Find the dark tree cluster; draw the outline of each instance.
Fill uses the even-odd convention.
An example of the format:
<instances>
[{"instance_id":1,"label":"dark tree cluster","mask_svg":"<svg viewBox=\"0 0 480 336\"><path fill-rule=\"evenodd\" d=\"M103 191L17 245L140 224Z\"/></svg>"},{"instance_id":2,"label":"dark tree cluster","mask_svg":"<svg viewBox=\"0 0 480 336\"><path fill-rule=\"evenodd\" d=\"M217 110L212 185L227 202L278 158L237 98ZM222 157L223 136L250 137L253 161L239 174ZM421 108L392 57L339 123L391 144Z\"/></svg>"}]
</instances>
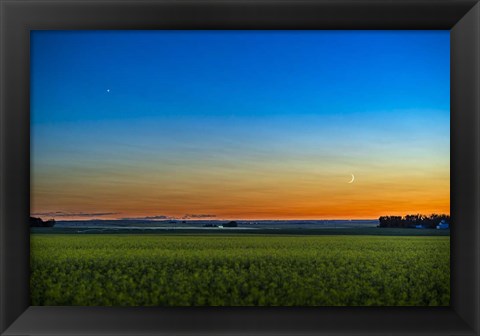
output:
<instances>
[{"instance_id":1,"label":"dark tree cluster","mask_svg":"<svg viewBox=\"0 0 480 336\"><path fill-rule=\"evenodd\" d=\"M399 216L383 216L379 217L380 227L395 228L413 228L419 225L426 228L434 228L443 220L451 226L450 216L443 214L432 214L428 216L419 214L415 214L413 215L407 215L403 217Z\"/></svg>"},{"instance_id":2,"label":"dark tree cluster","mask_svg":"<svg viewBox=\"0 0 480 336\"><path fill-rule=\"evenodd\" d=\"M236 221L231 221L229 222L224 224L223 226L226 227L237 227L238 225Z\"/></svg>"},{"instance_id":3,"label":"dark tree cluster","mask_svg":"<svg viewBox=\"0 0 480 336\"><path fill-rule=\"evenodd\" d=\"M44 221L40 218L32 217L30 217L30 227L53 227L55 224L55 220L53 219L49 219L51 220Z\"/></svg>"}]
</instances>

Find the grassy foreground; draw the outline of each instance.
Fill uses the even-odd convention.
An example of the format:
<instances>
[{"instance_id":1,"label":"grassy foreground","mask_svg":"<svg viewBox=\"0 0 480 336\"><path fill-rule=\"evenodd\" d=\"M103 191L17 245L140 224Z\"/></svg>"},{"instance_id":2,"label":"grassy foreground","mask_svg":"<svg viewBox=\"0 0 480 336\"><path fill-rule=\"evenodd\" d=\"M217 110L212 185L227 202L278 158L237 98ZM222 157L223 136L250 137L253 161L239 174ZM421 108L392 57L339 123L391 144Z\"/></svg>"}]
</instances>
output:
<instances>
[{"instance_id":1,"label":"grassy foreground","mask_svg":"<svg viewBox=\"0 0 480 336\"><path fill-rule=\"evenodd\" d=\"M230 306L340 306L449 305L450 293L450 237L320 236L214 235L153 235L103 234L95 235L31 234L31 305L136 306L198 306L207 305Z\"/></svg>"}]
</instances>

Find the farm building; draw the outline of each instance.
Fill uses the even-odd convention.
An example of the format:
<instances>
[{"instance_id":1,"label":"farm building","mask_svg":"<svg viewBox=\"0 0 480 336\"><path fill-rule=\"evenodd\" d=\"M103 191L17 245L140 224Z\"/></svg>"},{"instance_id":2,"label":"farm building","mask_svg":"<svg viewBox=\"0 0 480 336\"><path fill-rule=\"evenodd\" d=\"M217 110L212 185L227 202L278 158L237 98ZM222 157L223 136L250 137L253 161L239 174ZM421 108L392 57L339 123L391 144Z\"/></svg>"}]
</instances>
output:
<instances>
[{"instance_id":1,"label":"farm building","mask_svg":"<svg viewBox=\"0 0 480 336\"><path fill-rule=\"evenodd\" d=\"M442 220L436 227L436 229L449 229L449 224L444 220Z\"/></svg>"}]
</instances>

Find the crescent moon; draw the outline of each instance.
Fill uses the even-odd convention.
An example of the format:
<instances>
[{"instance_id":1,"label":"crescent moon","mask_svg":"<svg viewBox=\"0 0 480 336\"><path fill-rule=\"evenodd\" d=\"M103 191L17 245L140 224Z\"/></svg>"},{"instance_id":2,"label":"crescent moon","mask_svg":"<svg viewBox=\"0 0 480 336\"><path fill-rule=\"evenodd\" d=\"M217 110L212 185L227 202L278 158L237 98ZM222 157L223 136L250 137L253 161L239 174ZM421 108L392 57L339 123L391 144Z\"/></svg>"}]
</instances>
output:
<instances>
[{"instance_id":1,"label":"crescent moon","mask_svg":"<svg viewBox=\"0 0 480 336\"><path fill-rule=\"evenodd\" d=\"M356 177L352 174L351 173L352 178L351 181L348 182L349 184L354 182L355 178Z\"/></svg>"}]
</instances>

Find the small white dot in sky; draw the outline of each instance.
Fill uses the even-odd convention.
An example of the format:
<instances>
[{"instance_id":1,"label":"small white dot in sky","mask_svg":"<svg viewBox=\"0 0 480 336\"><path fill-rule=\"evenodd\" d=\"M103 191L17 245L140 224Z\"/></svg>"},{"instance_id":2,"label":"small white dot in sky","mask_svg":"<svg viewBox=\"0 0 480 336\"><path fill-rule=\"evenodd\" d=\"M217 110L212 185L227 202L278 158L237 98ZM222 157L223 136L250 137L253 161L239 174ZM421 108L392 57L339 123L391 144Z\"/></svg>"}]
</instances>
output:
<instances>
[{"instance_id":1,"label":"small white dot in sky","mask_svg":"<svg viewBox=\"0 0 480 336\"><path fill-rule=\"evenodd\" d=\"M109 89L106 90L108 94L110 91L110 89Z\"/></svg>"}]
</instances>

